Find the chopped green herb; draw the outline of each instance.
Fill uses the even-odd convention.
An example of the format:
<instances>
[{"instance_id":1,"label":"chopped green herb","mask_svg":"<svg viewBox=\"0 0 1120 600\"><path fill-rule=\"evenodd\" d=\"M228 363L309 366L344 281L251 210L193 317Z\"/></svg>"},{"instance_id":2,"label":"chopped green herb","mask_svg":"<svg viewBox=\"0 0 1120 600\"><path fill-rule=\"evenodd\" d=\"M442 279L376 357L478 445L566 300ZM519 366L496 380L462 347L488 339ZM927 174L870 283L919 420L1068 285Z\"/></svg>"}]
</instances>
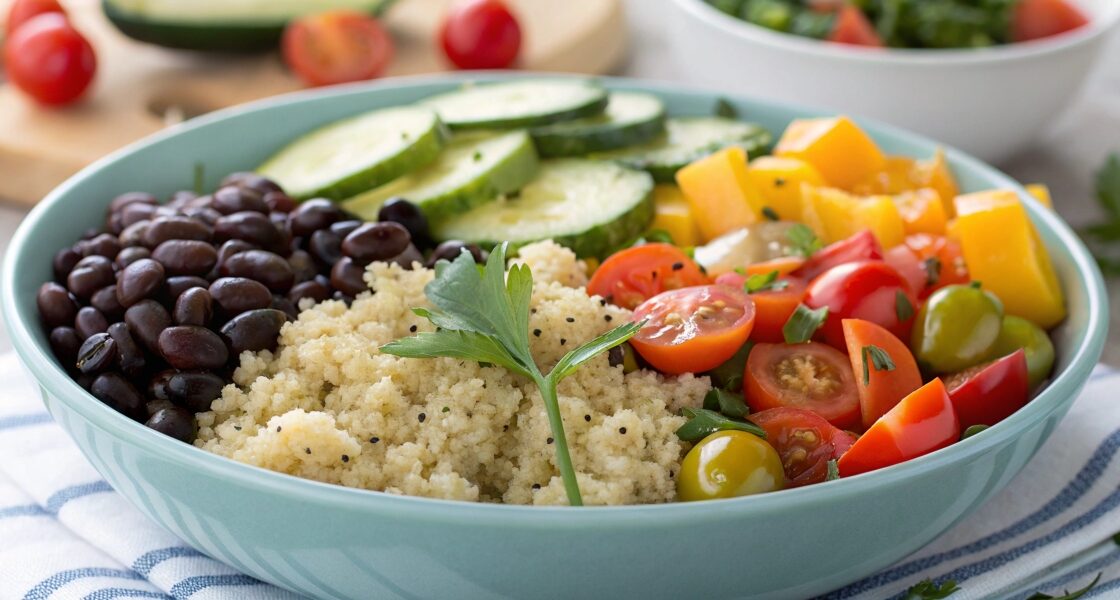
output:
<instances>
[{"instance_id":1,"label":"chopped green herb","mask_svg":"<svg viewBox=\"0 0 1120 600\"><path fill-rule=\"evenodd\" d=\"M1099 572L1095 578L1086 586L1073 592L1067 590L1063 590L1063 595L1059 596L1055 596L1038 592L1028 597L1027 600L1076 600L1082 597L1096 586L1099 582L1104 572Z\"/></svg>"},{"instance_id":2,"label":"chopped green herb","mask_svg":"<svg viewBox=\"0 0 1120 600\"><path fill-rule=\"evenodd\" d=\"M746 363L754 343L748 341L729 359L719 366L707 372L714 386L727 390L738 391L743 390L743 379Z\"/></svg>"},{"instance_id":3,"label":"chopped green herb","mask_svg":"<svg viewBox=\"0 0 1120 600\"><path fill-rule=\"evenodd\" d=\"M905 293L900 290L896 292L896 314L899 321L904 322L912 318L914 314L914 309L913 305Z\"/></svg>"},{"instance_id":4,"label":"chopped green herb","mask_svg":"<svg viewBox=\"0 0 1120 600\"><path fill-rule=\"evenodd\" d=\"M863 381L864 385L869 385L870 379L870 369L872 365L876 371L891 371L895 369L895 364L888 353L883 349L874 345L866 345L861 350Z\"/></svg>"},{"instance_id":5,"label":"chopped green herb","mask_svg":"<svg viewBox=\"0 0 1120 600\"><path fill-rule=\"evenodd\" d=\"M779 221L780 217L776 211L772 207L768 206L764 206L761 211L762 215L769 221Z\"/></svg>"},{"instance_id":6,"label":"chopped green herb","mask_svg":"<svg viewBox=\"0 0 1120 600\"><path fill-rule=\"evenodd\" d=\"M647 232L644 237L648 243L666 243L671 244L673 243L673 239L669 233L662 229L655 229Z\"/></svg>"},{"instance_id":7,"label":"chopped green herb","mask_svg":"<svg viewBox=\"0 0 1120 600\"><path fill-rule=\"evenodd\" d=\"M1082 228L1078 231L1088 243L1100 267L1105 274L1111 276L1120 275L1120 260L1117 256L1116 242L1120 241L1120 154L1112 153L1096 174L1096 193L1098 202L1107 217L1102 222Z\"/></svg>"},{"instance_id":8,"label":"chopped green herb","mask_svg":"<svg viewBox=\"0 0 1120 600\"><path fill-rule=\"evenodd\" d=\"M988 425L981 424L978 424L967 427L964 431L961 436L962 440L973 436L989 428Z\"/></svg>"},{"instance_id":9,"label":"chopped green herb","mask_svg":"<svg viewBox=\"0 0 1120 600\"><path fill-rule=\"evenodd\" d=\"M981 289L982 287L982 282L977 280L972 280L969 285L974 289Z\"/></svg>"},{"instance_id":10,"label":"chopped green herb","mask_svg":"<svg viewBox=\"0 0 1120 600\"><path fill-rule=\"evenodd\" d=\"M718 98L714 108L714 114L717 116L730 119L738 119L738 111L726 98Z\"/></svg>"},{"instance_id":11,"label":"chopped green herb","mask_svg":"<svg viewBox=\"0 0 1120 600\"><path fill-rule=\"evenodd\" d=\"M193 169L193 190L196 195L202 195L205 190L204 186L205 180L205 168L204 164L200 162L195 162Z\"/></svg>"},{"instance_id":12,"label":"chopped green herb","mask_svg":"<svg viewBox=\"0 0 1120 600\"><path fill-rule=\"evenodd\" d=\"M778 280L779 273L777 269L765 274L757 274L748 276L744 284L744 290L749 293L753 293L765 291L780 291L789 286L788 280Z\"/></svg>"},{"instance_id":13,"label":"chopped green herb","mask_svg":"<svg viewBox=\"0 0 1120 600\"><path fill-rule=\"evenodd\" d=\"M801 223L797 223L787 231L787 237L792 245L791 250L797 254L807 258L811 256L822 248L822 243L810 227Z\"/></svg>"},{"instance_id":14,"label":"chopped green herb","mask_svg":"<svg viewBox=\"0 0 1120 600\"><path fill-rule=\"evenodd\" d=\"M472 157L475 162L477 162L481 160L483 156L481 152L477 150L473 153Z\"/></svg>"},{"instance_id":15,"label":"chopped green herb","mask_svg":"<svg viewBox=\"0 0 1120 600\"><path fill-rule=\"evenodd\" d=\"M936 584L930 579L926 579L909 588L904 596L904 600L941 600L948 597L960 590L956 582L952 580L946 580L940 584Z\"/></svg>"},{"instance_id":16,"label":"chopped green herb","mask_svg":"<svg viewBox=\"0 0 1120 600\"><path fill-rule=\"evenodd\" d=\"M923 265L926 275L926 286L930 288L936 286L940 279L942 267L942 263L938 257L929 257L923 261Z\"/></svg>"},{"instance_id":17,"label":"chopped green herb","mask_svg":"<svg viewBox=\"0 0 1120 600\"><path fill-rule=\"evenodd\" d=\"M838 463L837 459L830 459L827 463L827 468L826 481L836 480L840 478L838 467Z\"/></svg>"},{"instance_id":18,"label":"chopped green herb","mask_svg":"<svg viewBox=\"0 0 1120 600\"><path fill-rule=\"evenodd\" d=\"M693 442L698 441L715 432L726 430L735 430L747 432L765 439L766 435L764 430L754 423L747 421L734 420L714 411L705 409L686 408L682 409L682 413L689 421L676 430L676 434L681 440Z\"/></svg>"},{"instance_id":19,"label":"chopped green herb","mask_svg":"<svg viewBox=\"0 0 1120 600\"><path fill-rule=\"evenodd\" d=\"M810 309L804 304L800 303L783 327L783 333L786 343L793 344L803 343L809 341L817 330L822 326L827 319L829 311L827 306L814 310Z\"/></svg>"},{"instance_id":20,"label":"chopped green herb","mask_svg":"<svg viewBox=\"0 0 1120 600\"><path fill-rule=\"evenodd\" d=\"M713 388L704 396L703 408L712 411L717 411L726 416L739 419L743 418L749 414L749 409L745 403L742 394L732 392L718 388Z\"/></svg>"}]
</instances>

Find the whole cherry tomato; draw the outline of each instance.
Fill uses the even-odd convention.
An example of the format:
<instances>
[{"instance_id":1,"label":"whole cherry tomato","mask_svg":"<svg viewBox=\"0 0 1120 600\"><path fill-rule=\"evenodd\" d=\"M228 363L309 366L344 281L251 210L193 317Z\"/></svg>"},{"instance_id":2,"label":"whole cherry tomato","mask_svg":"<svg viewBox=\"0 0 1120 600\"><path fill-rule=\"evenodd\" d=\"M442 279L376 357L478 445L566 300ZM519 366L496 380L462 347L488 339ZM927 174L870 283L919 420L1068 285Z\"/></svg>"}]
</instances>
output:
<instances>
[{"instance_id":1,"label":"whole cherry tomato","mask_svg":"<svg viewBox=\"0 0 1120 600\"><path fill-rule=\"evenodd\" d=\"M392 39L377 19L357 11L347 10L334 10L309 15L291 22L284 31L282 42L282 54L287 65L308 85L320 86L373 79L383 72L395 53Z\"/></svg>"},{"instance_id":2,"label":"whole cherry tomato","mask_svg":"<svg viewBox=\"0 0 1120 600\"><path fill-rule=\"evenodd\" d=\"M871 230L864 230L845 239L829 245L815 253L791 274L807 281L812 279L833 267L838 265L861 260L874 260L883 258L883 250Z\"/></svg>"},{"instance_id":3,"label":"whole cherry tomato","mask_svg":"<svg viewBox=\"0 0 1120 600\"><path fill-rule=\"evenodd\" d=\"M460 0L452 6L443 25L441 36L442 47L449 60L461 69L498 69L510 67L517 57L520 49L522 37L520 25L505 3L499 0Z\"/></svg>"},{"instance_id":4,"label":"whole cherry tomato","mask_svg":"<svg viewBox=\"0 0 1120 600\"><path fill-rule=\"evenodd\" d=\"M812 309L829 308L828 319L818 333L827 342L835 347L846 350L842 320L847 319L863 319L882 326L904 342L909 341L911 324L918 307L917 300L905 278L884 261L870 260L842 264L823 273L810 283L804 303Z\"/></svg>"},{"instance_id":5,"label":"whole cherry tomato","mask_svg":"<svg viewBox=\"0 0 1120 600\"><path fill-rule=\"evenodd\" d=\"M39 102L46 105L60 105L72 102L80 98L90 85L96 69L96 59L92 46L70 23L62 13L48 12L34 17L22 24L4 44L4 57L9 77L16 86Z\"/></svg>"},{"instance_id":6,"label":"whole cherry tomato","mask_svg":"<svg viewBox=\"0 0 1120 600\"><path fill-rule=\"evenodd\" d=\"M54 13L66 14L64 9L57 0L14 0L9 9L6 24L6 38L10 38L21 25L32 18L41 14Z\"/></svg>"}]
</instances>

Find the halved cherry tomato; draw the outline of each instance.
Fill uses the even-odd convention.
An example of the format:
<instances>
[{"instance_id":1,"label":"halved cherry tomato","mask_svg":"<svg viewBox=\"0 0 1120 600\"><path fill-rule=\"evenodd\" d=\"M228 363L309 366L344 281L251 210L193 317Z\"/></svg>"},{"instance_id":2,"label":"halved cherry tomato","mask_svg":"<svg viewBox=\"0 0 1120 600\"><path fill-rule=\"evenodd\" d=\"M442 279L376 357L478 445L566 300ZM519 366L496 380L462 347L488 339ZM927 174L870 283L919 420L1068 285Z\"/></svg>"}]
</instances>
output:
<instances>
[{"instance_id":1,"label":"halved cherry tomato","mask_svg":"<svg viewBox=\"0 0 1120 600\"><path fill-rule=\"evenodd\" d=\"M832 268L810 282L804 302L809 308L816 309L827 306L829 311L827 320L818 333L826 342L837 348L846 349L842 320L852 318L863 319L880 325L905 342L909 340L913 316L918 310L917 300L905 278L886 262L873 260L847 263Z\"/></svg>"},{"instance_id":2,"label":"halved cherry tomato","mask_svg":"<svg viewBox=\"0 0 1120 600\"><path fill-rule=\"evenodd\" d=\"M895 247L885 253L884 259L910 282L912 290L916 292L919 298L924 299L938 289L953 284L968 283L969 277L960 246L957 242L944 236L922 233L909 235L903 244Z\"/></svg>"},{"instance_id":3,"label":"halved cherry tomato","mask_svg":"<svg viewBox=\"0 0 1120 600\"><path fill-rule=\"evenodd\" d=\"M945 387L940 379L934 379L905 398L889 412L873 424L838 461L839 473L844 477L860 474L906 461L948 446L958 440L960 435L960 424Z\"/></svg>"},{"instance_id":4,"label":"halved cherry tomato","mask_svg":"<svg viewBox=\"0 0 1120 600\"><path fill-rule=\"evenodd\" d=\"M853 435L837 428L811 410L796 408L774 408L752 414L747 418L766 430L767 441L778 451L786 477L787 487L797 487L822 482L827 478L828 461L839 458L851 447L855 440Z\"/></svg>"},{"instance_id":5,"label":"halved cherry tomato","mask_svg":"<svg viewBox=\"0 0 1120 600\"><path fill-rule=\"evenodd\" d=\"M452 6L444 22L441 34L441 43L447 57L460 69L498 69L510 67L519 53L522 36L518 21L501 0L461 0Z\"/></svg>"},{"instance_id":6,"label":"halved cherry tomato","mask_svg":"<svg viewBox=\"0 0 1120 600\"><path fill-rule=\"evenodd\" d=\"M722 286L710 285L671 290L660 294L639 305L631 318L635 321L648 321L630 341L635 350L648 362L661 372L674 375L689 372L700 372L715 368L733 356L748 339L755 320L755 306L746 292Z\"/></svg>"},{"instance_id":7,"label":"halved cherry tomato","mask_svg":"<svg viewBox=\"0 0 1120 600\"><path fill-rule=\"evenodd\" d=\"M973 425L993 425L1006 418L1025 405L1029 399L1029 379L1025 352L1021 349L1011 354L986 364L976 366L948 377L944 382L963 429Z\"/></svg>"},{"instance_id":8,"label":"halved cherry tomato","mask_svg":"<svg viewBox=\"0 0 1120 600\"><path fill-rule=\"evenodd\" d=\"M96 57L90 44L74 27L62 13L47 12L33 17L21 25L4 44L4 60L9 78L18 88L44 105L62 105L75 101L83 95L92 81L96 68Z\"/></svg>"},{"instance_id":9,"label":"halved cherry tomato","mask_svg":"<svg viewBox=\"0 0 1120 600\"><path fill-rule=\"evenodd\" d=\"M877 324L862 319L843 319L842 324L850 361L856 379L860 400L863 427L868 428L909 394L922 386L922 378L916 362L908 347L895 336ZM886 353L894 368L882 370L875 367L872 346ZM865 383L864 376L865 371L868 376Z\"/></svg>"},{"instance_id":10,"label":"halved cherry tomato","mask_svg":"<svg viewBox=\"0 0 1120 600\"><path fill-rule=\"evenodd\" d=\"M846 3L837 13L834 27L827 39L832 42L844 44L874 47L883 47L884 43L877 33L869 20L859 8Z\"/></svg>"},{"instance_id":11,"label":"halved cherry tomato","mask_svg":"<svg viewBox=\"0 0 1120 600\"><path fill-rule=\"evenodd\" d=\"M870 230L864 230L848 238L829 245L814 254L798 268L791 273L808 281L837 265L856 261L882 259L883 255L882 247Z\"/></svg>"},{"instance_id":12,"label":"halved cherry tomato","mask_svg":"<svg viewBox=\"0 0 1120 600\"><path fill-rule=\"evenodd\" d=\"M668 290L707 284L709 280L693 260L677 247L667 243L649 243L623 250L612 255L597 268L587 286L588 294L598 295L618 306L632 310L644 301Z\"/></svg>"},{"instance_id":13,"label":"halved cherry tomato","mask_svg":"<svg viewBox=\"0 0 1120 600\"><path fill-rule=\"evenodd\" d=\"M1082 11L1066 0L1020 0L1014 7L1011 20L1011 35L1013 40L1018 42L1039 39L1061 34L1088 24L1089 20Z\"/></svg>"},{"instance_id":14,"label":"halved cherry tomato","mask_svg":"<svg viewBox=\"0 0 1120 600\"><path fill-rule=\"evenodd\" d=\"M21 25L35 16L46 13L60 13L65 16L66 12L57 0L14 0L9 9L6 24L5 38L10 38Z\"/></svg>"},{"instance_id":15,"label":"halved cherry tomato","mask_svg":"<svg viewBox=\"0 0 1120 600\"><path fill-rule=\"evenodd\" d=\"M283 58L293 72L310 86L321 86L371 79L381 75L395 53L392 39L377 19L354 10L332 10L302 17L290 23L285 30L282 41Z\"/></svg>"},{"instance_id":16,"label":"halved cherry tomato","mask_svg":"<svg viewBox=\"0 0 1120 600\"><path fill-rule=\"evenodd\" d=\"M752 412L784 407L809 409L838 428L847 429L858 426L860 419L859 398L849 360L844 354L829 346L813 342L802 344L758 344L754 346L748 358L744 379L744 397Z\"/></svg>"},{"instance_id":17,"label":"halved cherry tomato","mask_svg":"<svg viewBox=\"0 0 1120 600\"><path fill-rule=\"evenodd\" d=\"M784 283L784 287L749 293L755 304L756 316L754 328L751 334L751 339L758 342L777 343L785 341L782 329L805 296L806 288L805 282L799 278L786 276L776 280ZM715 283L743 290L748 276L737 273L726 273L716 278Z\"/></svg>"}]
</instances>

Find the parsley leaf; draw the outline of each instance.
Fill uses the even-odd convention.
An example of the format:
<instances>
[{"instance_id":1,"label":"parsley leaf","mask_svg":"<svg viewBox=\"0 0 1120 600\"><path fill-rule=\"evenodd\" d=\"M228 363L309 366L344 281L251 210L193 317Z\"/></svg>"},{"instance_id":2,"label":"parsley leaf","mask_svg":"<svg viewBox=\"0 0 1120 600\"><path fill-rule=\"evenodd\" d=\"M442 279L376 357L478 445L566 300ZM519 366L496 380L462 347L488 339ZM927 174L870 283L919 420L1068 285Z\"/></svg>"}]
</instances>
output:
<instances>
[{"instance_id":1,"label":"parsley leaf","mask_svg":"<svg viewBox=\"0 0 1120 600\"><path fill-rule=\"evenodd\" d=\"M753 434L764 439L766 435L764 430L753 422L736 420L727 417L715 411L701 408L697 409L687 407L682 409L682 414L690 420L675 431L679 439L692 442L700 440L715 432L726 430L737 430Z\"/></svg>"},{"instance_id":2,"label":"parsley leaf","mask_svg":"<svg viewBox=\"0 0 1120 600\"><path fill-rule=\"evenodd\" d=\"M807 258L822 248L822 243L812 229L802 223L797 223L788 230L786 235L791 244L791 249L794 253Z\"/></svg>"},{"instance_id":3,"label":"parsley leaf","mask_svg":"<svg viewBox=\"0 0 1120 600\"><path fill-rule=\"evenodd\" d=\"M783 335L787 344L797 344L809 341L813 335L824 323L827 319L829 311L827 305L815 310L810 309L804 304L800 303L783 327Z\"/></svg>"},{"instance_id":4,"label":"parsley leaf","mask_svg":"<svg viewBox=\"0 0 1120 600\"><path fill-rule=\"evenodd\" d=\"M738 111L726 98L718 98L714 108L714 113L716 116L730 119L738 119Z\"/></svg>"},{"instance_id":5,"label":"parsley leaf","mask_svg":"<svg viewBox=\"0 0 1120 600\"><path fill-rule=\"evenodd\" d=\"M861 348L863 383L869 386L870 376L870 367L874 366L875 370L880 371L891 371L895 369L895 364L888 353L883 349L874 345L868 345Z\"/></svg>"},{"instance_id":6,"label":"parsley leaf","mask_svg":"<svg viewBox=\"0 0 1120 600\"><path fill-rule=\"evenodd\" d=\"M826 481L836 480L840 478L838 467L838 463L837 459L830 459L827 463L827 468Z\"/></svg>"},{"instance_id":7,"label":"parsley leaf","mask_svg":"<svg viewBox=\"0 0 1120 600\"><path fill-rule=\"evenodd\" d=\"M790 285L787 280L778 280L779 273L776 269L765 274L756 274L748 276L744 284L744 290L749 293L753 293L772 290L777 291L783 290Z\"/></svg>"},{"instance_id":8,"label":"parsley leaf","mask_svg":"<svg viewBox=\"0 0 1120 600\"><path fill-rule=\"evenodd\" d=\"M941 600L948 597L961 589L954 580L947 580L940 584L940 585L933 583L931 579L926 579L909 588L904 596L904 600Z\"/></svg>"},{"instance_id":9,"label":"parsley leaf","mask_svg":"<svg viewBox=\"0 0 1120 600\"><path fill-rule=\"evenodd\" d=\"M719 388L713 388L704 396L703 408L707 410L717 411L728 417L737 418L743 418L749 414L749 410L742 395Z\"/></svg>"},{"instance_id":10,"label":"parsley leaf","mask_svg":"<svg viewBox=\"0 0 1120 600\"><path fill-rule=\"evenodd\" d=\"M1075 600L1082 597L1096 586L1099 582L1104 572L1099 572L1095 578L1086 586L1073 592L1067 590L1063 590L1063 595L1059 596L1055 596L1038 592L1028 597L1027 600Z\"/></svg>"},{"instance_id":11,"label":"parsley leaf","mask_svg":"<svg viewBox=\"0 0 1120 600\"><path fill-rule=\"evenodd\" d=\"M895 305L897 318L901 322L907 321L913 317L914 313L914 306L908 298L905 293L900 290L896 292L896 300Z\"/></svg>"},{"instance_id":12,"label":"parsley leaf","mask_svg":"<svg viewBox=\"0 0 1120 600\"><path fill-rule=\"evenodd\" d=\"M1101 269L1109 276L1120 275L1120 258L1118 258L1118 249L1113 245L1120 240L1120 154L1112 153L1097 172L1095 177L1097 199L1107 217L1102 222L1082 228L1078 231L1089 245Z\"/></svg>"}]
</instances>

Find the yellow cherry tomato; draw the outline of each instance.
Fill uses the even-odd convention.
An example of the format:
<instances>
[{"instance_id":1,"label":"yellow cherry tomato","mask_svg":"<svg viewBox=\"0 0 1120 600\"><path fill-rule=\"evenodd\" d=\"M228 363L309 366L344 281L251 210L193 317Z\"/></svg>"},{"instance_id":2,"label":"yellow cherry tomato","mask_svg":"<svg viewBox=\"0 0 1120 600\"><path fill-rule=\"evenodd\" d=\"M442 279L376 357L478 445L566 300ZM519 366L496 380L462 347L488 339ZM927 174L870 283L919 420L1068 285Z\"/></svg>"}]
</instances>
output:
<instances>
[{"instance_id":1,"label":"yellow cherry tomato","mask_svg":"<svg viewBox=\"0 0 1120 600\"><path fill-rule=\"evenodd\" d=\"M774 448L760 437L742 431L728 430L709 435L694 446L685 457L677 482L678 500L683 501L693 501L736 497L781 490L785 484L785 478L780 457Z\"/></svg>"}]
</instances>

